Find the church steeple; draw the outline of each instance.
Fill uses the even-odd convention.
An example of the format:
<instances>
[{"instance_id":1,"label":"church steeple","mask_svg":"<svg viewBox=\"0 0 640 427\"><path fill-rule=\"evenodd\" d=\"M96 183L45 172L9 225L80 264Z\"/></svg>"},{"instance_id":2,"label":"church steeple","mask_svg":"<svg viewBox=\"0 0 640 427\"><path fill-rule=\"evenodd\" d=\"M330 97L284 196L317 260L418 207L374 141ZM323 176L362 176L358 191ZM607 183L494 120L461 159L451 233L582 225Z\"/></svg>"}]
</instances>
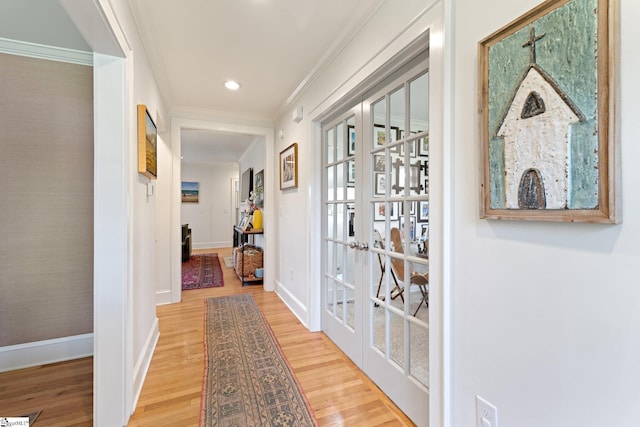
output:
<instances>
[{"instance_id":1,"label":"church steeple","mask_svg":"<svg viewBox=\"0 0 640 427\"><path fill-rule=\"evenodd\" d=\"M521 46L524 47L529 47L530 49L530 61L531 65L536 64L536 53L535 46L536 42L542 38L547 34L545 33L541 35L536 37L535 33L535 28L531 26L530 32L530 36L528 41Z\"/></svg>"}]
</instances>

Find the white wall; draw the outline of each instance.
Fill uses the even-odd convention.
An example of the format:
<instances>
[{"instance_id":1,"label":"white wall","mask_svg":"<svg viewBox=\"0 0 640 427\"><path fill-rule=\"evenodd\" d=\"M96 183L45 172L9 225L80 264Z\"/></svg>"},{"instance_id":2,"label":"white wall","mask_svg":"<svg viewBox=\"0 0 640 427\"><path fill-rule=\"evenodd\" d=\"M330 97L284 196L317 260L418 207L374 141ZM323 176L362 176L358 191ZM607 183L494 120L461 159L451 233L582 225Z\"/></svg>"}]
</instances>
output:
<instances>
[{"instance_id":1,"label":"white wall","mask_svg":"<svg viewBox=\"0 0 640 427\"><path fill-rule=\"evenodd\" d=\"M135 104L145 104L153 119L157 122L167 116L154 76L148 61L127 1L118 0L110 2L131 47L132 73L132 83L130 96L132 102L131 115L133 135L130 140L133 145L130 150L130 170L134 177L130 190L130 196L132 220L132 237L130 241L132 252L131 272L132 280L130 292L131 298L130 303L132 307L133 361L137 370L145 369L154 346L157 339L158 330L156 312L156 265L168 264L169 260L156 259L156 240L158 213L156 204L158 193L170 191L167 185L156 186L154 195L147 196L147 185L151 180L136 171L137 156L136 137L137 125ZM162 155L158 160L158 175L170 175L170 165L166 164L166 155ZM162 154L166 152L166 146L170 146L170 142L165 140L169 133L158 133L158 145ZM139 388L146 372L133 372L137 383L134 387ZM161 219L167 213L161 211Z\"/></svg>"},{"instance_id":2,"label":"white wall","mask_svg":"<svg viewBox=\"0 0 640 427\"><path fill-rule=\"evenodd\" d=\"M637 143L640 126L636 117L640 104L636 94L640 88L636 77L640 71L640 59L635 48L640 32L636 22L640 16L640 3L622 1L621 103L623 168L623 225L603 225L513 222L478 220L478 198L477 65L477 42L541 2L529 0L515 2L508 0L457 0L455 7L455 111L453 115L454 151L453 221L455 225L453 250L454 426L465 427L474 425L474 397L477 393L498 407L500 425L524 427L577 427L592 426L625 427L637 425L640 418L640 370L637 365L640 355L640 289L638 282L640 259L640 200L636 195L636 184L640 179L640 147Z\"/></svg>"},{"instance_id":3,"label":"white wall","mask_svg":"<svg viewBox=\"0 0 640 427\"><path fill-rule=\"evenodd\" d=\"M230 247L232 244L235 207L232 206L232 193L231 180L238 177L238 164L192 164L183 162L181 169L182 181L199 182L199 203L181 203L181 222L189 225L192 231L192 247L196 249Z\"/></svg>"},{"instance_id":4,"label":"white wall","mask_svg":"<svg viewBox=\"0 0 640 427\"><path fill-rule=\"evenodd\" d=\"M445 49L454 67L444 82L453 80L453 96L444 101L452 106L445 149L452 148L450 163L441 166L454 173L441 184L450 201L452 241L442 249L451 256L450 280L451 304L452 374L450 411L452 427L475 426L475 397L476 393L498 406L500 425L524 427L632 426L640 419L640 372L635 361L640 360L640 289L637 285L640 261L640 201L634 193L640 172L634 165L640 162L640 146L634 142L640 131L635 115L640 111L640 100L634 95L640 88L634 76L640 72L640 60L633 47L640 36L640 29L634 23L640 15L640 4L623 1L621 15L621 135L623 158L623 225L604 225L516 222L479 220L478 211L477 42L541 2L532 0L513 2L509 0L459 0L446 2L453 15L453 25L447 28ZM316 260L312 255L313 215L320 208L308 190L314 187L315 140L318 132L310 120L351 88L350 80L371 70L377 58L384 59L387 47L408 39L407 32L419 28L419 23L408 24L425 3L390 1L384 6L315 82L278 117L276 131L284 130L284 139L276 141L276 153L297 141L299 145L299 189L276 193L278 217L278 289L302 320L312 319L314 273ZM306 117L298 124L291 121L291 109L303 105Z\"/></svg>"},{"instance_id":5,"label":"white wall","mask_svg":"<svg viewBox=\"0 0 640 427\"><path fill-rule=\"evenodd\" d=\"M145 104L162 132L162 124L167 114L130 10L128 0L111 0L104 4L106 16L115 33L123 37L122 44L128 48L124 77L125 89L122 95L125 100L125 111L129 112L128 122L125 128L129 131L123 136L128 143L128 150L125 154L128 163L124 169L127 174L125 186L112 189L117 193L122 192L129 219L127 264L128 268L125 303L126 336L122 337L125 347L124 357L128 365L126 370L125 389L127 395L128 412L132 412L158 338L158 323L155 310L157 265L169 265L169 259L156 258L157 224L166 222L168 213L163 211L157 214L156 197L159 191L164 193L171 191L166 184L155 187L154 195L147 196L147 186L149 179L137 173L137 131L136 104ZM169 144L168 133L158 133L159 154L158 175L171 175L171 165L166 163ZM91 22L75 22L78 27L84 26L88 34L92 31ZM79 9L86 7L80 2L67 2ZM108 116L112 111L95 113ZM120 315L114 312L114 317Z\"/></svg>"}]
</instances>

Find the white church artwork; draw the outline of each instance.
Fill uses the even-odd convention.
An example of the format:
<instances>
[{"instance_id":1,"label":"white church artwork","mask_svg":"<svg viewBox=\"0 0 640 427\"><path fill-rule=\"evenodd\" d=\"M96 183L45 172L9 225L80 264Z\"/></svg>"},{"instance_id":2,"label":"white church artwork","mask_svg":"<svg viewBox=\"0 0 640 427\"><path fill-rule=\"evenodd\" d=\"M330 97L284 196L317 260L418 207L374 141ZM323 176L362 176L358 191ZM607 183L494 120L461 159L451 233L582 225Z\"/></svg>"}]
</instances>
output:
<instances>
[{"instance_id":1,"label":"white church artwork","mask_svg":"<svg viewBox=\"0 0 640 427\"><path fill-rule=\"evenodd\" d=\"M547 73L535 63L535 43L545 35L535 36L535 28L531 27L531 39L527 42L531 50L531 63L497 132L497 136L504 138L505 192L507 209L567 209L570 159L571 125L586 120L584 115Z\"/></svg>"},{"instance_id":2,"label":"white church artwork","mask_svg":"<svg viewBox=\"0 0 640 427\"><path fill-rule=\"evenodd\" d=\"M481 218L610 223L619 221L616 197L619 169L615 167L618 154L610 97L615 96L616 85L609 67L609 38L614 35L609 18L609 4L616 0L549 0L479 43L480 96L482 157L481 178Z\"/></svg>"}]
</instances>

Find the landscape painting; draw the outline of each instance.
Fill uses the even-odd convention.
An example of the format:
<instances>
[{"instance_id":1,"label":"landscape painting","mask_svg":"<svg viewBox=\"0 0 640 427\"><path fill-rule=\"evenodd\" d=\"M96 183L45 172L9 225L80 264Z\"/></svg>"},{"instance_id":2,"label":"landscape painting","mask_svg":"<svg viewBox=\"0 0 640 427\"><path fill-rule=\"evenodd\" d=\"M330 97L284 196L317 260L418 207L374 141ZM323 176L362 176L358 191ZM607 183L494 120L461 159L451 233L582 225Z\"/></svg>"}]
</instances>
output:
<instances>
[{"instance_id":1,"label":"landscape painting","mask_svg":"<svg viewBox=\"0 0 640 427\"><path fill-rule=\"evenodd\" d=\"M181 188L181 197L182 203L199 203L199 182L191 182L183 181Z\"/></svg>"}]
</instances>

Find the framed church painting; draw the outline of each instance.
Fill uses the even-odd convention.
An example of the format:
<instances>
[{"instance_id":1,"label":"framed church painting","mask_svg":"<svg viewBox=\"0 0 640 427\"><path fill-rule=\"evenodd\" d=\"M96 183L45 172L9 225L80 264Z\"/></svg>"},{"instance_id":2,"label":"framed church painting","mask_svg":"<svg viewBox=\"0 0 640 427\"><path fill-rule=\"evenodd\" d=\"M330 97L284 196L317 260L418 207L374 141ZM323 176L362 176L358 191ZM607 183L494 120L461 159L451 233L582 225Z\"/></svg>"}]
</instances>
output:
<instances>
[{"instance_id":1,"label":"framed church painting","mask_svg":"<svg viewBox=\"0 0 640 427\"><path fill-rule=\"evenodd\" d=\"M620 168L616 112L618 108L616 55L618 50L617 23L617 0L547 0L479 43L479 96L481 159L480 217L488 219L610 223L620 222L618 189Z\"/></svg>"}]
</instances>

